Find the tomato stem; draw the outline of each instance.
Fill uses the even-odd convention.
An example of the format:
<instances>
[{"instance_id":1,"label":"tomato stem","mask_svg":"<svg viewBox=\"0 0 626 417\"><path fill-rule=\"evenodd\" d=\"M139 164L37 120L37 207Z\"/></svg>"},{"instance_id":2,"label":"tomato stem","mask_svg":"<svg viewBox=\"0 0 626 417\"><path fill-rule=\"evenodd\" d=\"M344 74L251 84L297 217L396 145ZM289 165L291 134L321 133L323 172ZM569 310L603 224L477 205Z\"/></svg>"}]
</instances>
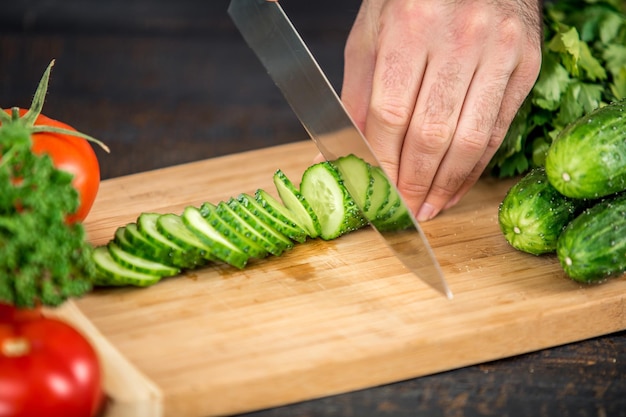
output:
<instances>
[{"instance_id":1,"label":"tomato stem","mask_svg":"<svg viewBox=\"0 0 626 417\"><path fill-rule=\"evenodd\" d=\"M58 127L42 125L38 125L33 127L29 130L33 133L39 133L43 132L52 133L57 133L67 135L75 136L86 140L94 143L101 147L101 148L109 154L110 150L107 145L100 141L88 135L75 131Z\"/></svg>"},{"instance_id":2,"label":"tomato stem","mask_svg":"<svg viewBox=\"0 0 626 417\"><path fill-rule=\"evenodd\" d=\"M40 133L44 132L51 133L56 133L78 137L96 144L109 154L110 150L106 144L86 134L76 131L53 126L41 125L34 125L43 108L48 87L51 70L56 60L53 59L46 69L39 83L35 93L30 107L22 117L19 116L19 108L13 107L10 116L3 112L0 112L0 124L11 122L19 122L23 126L27 128L30 133Z\"/></svg>"}]
</instances>

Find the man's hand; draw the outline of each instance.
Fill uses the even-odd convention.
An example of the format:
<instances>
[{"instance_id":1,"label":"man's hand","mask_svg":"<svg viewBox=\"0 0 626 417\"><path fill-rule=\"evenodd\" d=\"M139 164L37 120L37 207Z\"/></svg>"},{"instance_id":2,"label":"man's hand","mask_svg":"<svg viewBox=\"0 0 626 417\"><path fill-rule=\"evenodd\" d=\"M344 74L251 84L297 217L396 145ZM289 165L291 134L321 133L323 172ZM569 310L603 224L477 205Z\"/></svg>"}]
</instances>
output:
<instances>
[{"instance_id":1,"label":"man's hand","mask_svg":"<svg viewBox=\"0 0 626 417\"><path fill-rule=\"evenodd\" d=\"M397 184L407 203L421 221L431 219L444 209L456 204L478 179L502 141L511 121L535 82L541 66L541 7L536 0L364 0L346 44L342 99L357 124L364 132L385 170Z\"/></svg>"}]
</instances>

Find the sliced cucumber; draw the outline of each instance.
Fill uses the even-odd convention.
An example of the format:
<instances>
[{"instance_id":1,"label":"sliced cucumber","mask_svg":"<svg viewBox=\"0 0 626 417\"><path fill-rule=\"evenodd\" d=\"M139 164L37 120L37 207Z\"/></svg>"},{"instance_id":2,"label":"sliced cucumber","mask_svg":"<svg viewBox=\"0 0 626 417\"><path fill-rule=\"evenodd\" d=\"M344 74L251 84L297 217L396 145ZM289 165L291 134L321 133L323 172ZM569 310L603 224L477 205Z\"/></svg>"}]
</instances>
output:
<instances>
[{"instance_id":1,"label":"sliced cucumber","mask_svg":"<svg viewBox=\"0 0 626 417\"><path fill-rule=\"evenodd\" d=\"M231 265L241 269L245 267L249 258L250 257L224 236L206 219L202 215L199 209L190 205L184 209L182 216L183 223L200 239L211 249L213 256Z\"/></svg>"},{"instance_id":2,"label":"sliced cucumber","mask_svg":"<svg viewBox=\"0 0 626 417\"><path fill-rule=\"evenodd\" d=\"M107 246L112 258L118 263L124 267L134 271L160 277L167 277L176 275L180 273L180 269L134 255L122 249L119 245L114 242L109 242Z\"/></svg>"},{"instance_id":3,"label":"sliced cucumber","mask_svg":"<svg viewBox=\"0 0 626 417\"><path fill-rule=\"evenodd\" d=\"M157 245L146 238L139 230L136 223L129 223L124 228L124 237L131 246L126 248L127 251L135 255L151 260L164 263L173 266L180 267L174 260L169 249L169 248ZM122 240L117 242L121 244Z\"/></svg>"},{"instance_id":4,"label":"sliced cucumber","mask_svg":"<svg viewBox=\"0 0 626 417\"><path fill-rule=\"evenodd\" d=\"M201 205L200 210L201 215L218 231L227 239L250 257L259 259L267 256L268 252L263 247L239 232L232 226L222 219L217 212L217 207L210 203L206 202Z\"/></svg>"},{"instance_id":5,"label":"sliced cucumber","mask_svg":"<svg viewBox=\"0 0 626 417\"><path fill-rule=\"evenodd\" d=\"M134 248L132 244L128 239L126 235L126 226L122 226L117 228L114 234L112 241L119 245L122 249L131 251L131 253L135 252Z\"/></svg>"},{"instance_id":6,"label":"sliced cucumber","mask_svg":"<svg viewBox=\"0 0 626 417\"><path fill-rule=\"evenodd\" d=\"M251 240L260 246L264 248L265 251L277 256L283 252L283 247L271 241L253 227L241 217L225 202L221 201L217 206L217 213L222 220L234 228L238 232Z\"/></svg>"},{"instance_id":7,"label":"sliced cucumber","mask_svg":"<svg viewBox=\"0 0 626 417\"><path fill-rule=\"evenodd\" d=\"M298 225L307 231L308 237L315 238L321 234L321 226L316 214L302 194L294 185L291 181L281 170L277 170L273 177L273 182L284 205L293 215Z\"/></svg>"},{"instance_id":8,"label":"sliced cucumber","mask_svg":"<svg viewBox=\"0 0 626 417\"><path fill-rule=\"evenodd\" d=\"M384 220L374 220L373 225L380 231L394 231L401 230L405 229L410 226L413 222L411 215L403 204L399 204L397 208L393 212L393 213Z\"/></svg>"},{"instance_id":9,"label":"sliced cucumber","mask_svg":"<svg viewBox=\"0 0 626 417\"><path fill-rule=\"evenodd\" d=\"M272 228L282 234L299 243L305 242L308 236L306 230L298 226L290 211L264 190L258 189L255 193L254 197L244 193L240 194L237 199L239 203Z\"/></svg>"},{"instance_id":10,"label":"sliced cucumber","mask_svg":"<svg viewBox=\"0 0 626 417\"><path fill-rule=\"evenodd\" d=\"M393 187L390 188L389 198L386 204L379 209L378 213L373 222L375 224L379 224L386 221L394 215L396 211L400 209L402 205L402 201L399 195Z\"/></svg>"},{"instance_id":11,"label":"sliced cucumber","mask_svg":"<svg viewBox=\"0 0 626 417\"><path fill-rule=\"evenodd\" d=\"M187 252L180 246L175 243L160 232L156 225L160 214L154 213L142 213L137 220L137 227L139 232L149 241L155 245L160 247L164 251L168 251L168 255L174 265L183 269L191 268L203 264L202 260L198 258L197 253L193 252ZM158 262L162 259L156 259ZM162 261L167 263L167 260Z\"/></svg>"},{"instance_id":12,"label":"sliced cucumber","mask_svg":"<svg viewBox=\"0 0 626 417\"><path fill-rule=\"evenodd\" d=\"M262 189L257 189L253 195L243 193L217 204L206 202L199 207L187 206L181 215L174 214L142 213L135 221L117 229L112 240L106 246L98 248L94 256L98 273L97 285L126 285L145 286L154 284L162 277L177 275L183 270L205 265L210 261L220 261L240 269L244 268L251 258L263 258L270 254L278 255L293 247L296 242L304 242L309 238L333 239L368 224L361 208L366 208L369 215L375 217L376 226L384 230L403 227L411 219L407 212L399 209L401 200L390 185L382 170L352 155L333 161L312 165L303 174L299 188L279 169L274 173L273 180L280 198L276 198ZM353 191L347 185L349 180Z\"/></svg>"},{"instance_id":13,"label":"sliced cucumber","mask_svg":"<svg viewBox=\"0 0 626 417\"><path fill-rule=\"evenodd\" d=\"M94 249L92 256L97 273L94 281L94 285L99 286L123 286L130 285L142 287L153 285L159 281L161 277L132 270L123 266L114 260L106 246L99 246Z\"/></svg>"},{"instance_id":14,"label":"sliced cucumber","mask_svg":"<svg viewBox=\"0 0 626 417\"><path fill-rule=\"evenodd\" d=\"M383 207L389 202L391 186L386 176L380 167L371 165L369 166L370 174L372 177L371 190L368 194L370 198L370 203L365 213L368 219L375 219Z\"/></svg>"},{"instance_id":15,"label":"sliced cucumber","mask_svg":"<svg viewBox=\"0 0 626 417\"><path fill-rule=\"evenodd\" d=\"M370 171L369 164L362 159L352 154L338 158L331 162L337 169L344 182L345 187L349 190L350 194L360 208L365 212L367 212L371 203L371 194L373 191L372 184L374 180Z\"/></svg>"},{"instance_id":16,"label":"sliced cucumber","mask_svg":"<svg viewBox=\"0 0 626 417\"><path fill-rule=\"evenodd\" d=\"M256 216L246 207L239 201L233 198L230 198L227 203L230 208L252 227L256 230L275 246L282 251L292 248L294 244L292 240L269 225L262 219Z\"/></svg>"},{"instance_id":17,"label":"sliced cucumber","mask_svg":"<svg viewBox=\"0 0 626 417\"><path fill-rule=\"evenodd\" d=\"M160 215L157 221L156 226L159 232L165 236L169 240L173 242L187 252L195 253L198 260L197 265L203 264L207 261L214 261L217 259L212 255L211 248L195 235L184 223L181 216L171 213Z\"/></svg>"},{"instance_id":18,"label":"sliced cucumber","mask_svg":"<svg viewBox=\"0 0 626 417\"><path fill-rule=\"evenodd\" d=\"M330 162L322 162L311 166L304 172L300 187L301 193L310 204L321 226L320 237L325 240L334 239L345 233L358 229L366 223L358 207L343 184L342 180L338 172Z\"/></svg>"}]
</instances>

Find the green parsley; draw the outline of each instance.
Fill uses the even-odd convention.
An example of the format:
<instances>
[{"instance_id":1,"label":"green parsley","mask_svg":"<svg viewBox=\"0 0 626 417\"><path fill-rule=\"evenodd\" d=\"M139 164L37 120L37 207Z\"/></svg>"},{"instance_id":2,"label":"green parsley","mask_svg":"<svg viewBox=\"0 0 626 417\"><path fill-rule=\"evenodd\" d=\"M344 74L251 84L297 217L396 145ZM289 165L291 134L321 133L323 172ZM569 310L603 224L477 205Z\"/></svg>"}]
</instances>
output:
<instances>
[{"instance_id":1,"label":"green parsley","mask_svg":"<svg viewBox=\"0 0 626 417\"><path fill-rule=\"evenodd\" d=\"M66 216L77 209L79 202L78 193L72 185L72 174L56 169L49 155L35 155L31 150L31 134L35 131L41 131L46 128L32 126L41 111L46 91L51 64L44 75L35 95L30 111L20 118L15 108L11 116L0 110L0 301L22 308L32 307L40 305L57 306L69 298L82 295L91 289L95 270L91 256L93 248L86 240L84 228L80 223L66 224Z\"/></svg>"},{"instance_id":2,"label":"green parsley","mask_svg":"<svg viewBox=\"0 0 626 417\"><path fill-rule=\"evenodd\" d=\"M543 166L547 149L561 130L568 124L599 107L626 97L626 6L622 0L559 0L544 3L544 36L542 65L537 82L513 121L501 146L488 167L495 176L505 177L521 174L536 166Z\"/></svg>"}]
</instances>

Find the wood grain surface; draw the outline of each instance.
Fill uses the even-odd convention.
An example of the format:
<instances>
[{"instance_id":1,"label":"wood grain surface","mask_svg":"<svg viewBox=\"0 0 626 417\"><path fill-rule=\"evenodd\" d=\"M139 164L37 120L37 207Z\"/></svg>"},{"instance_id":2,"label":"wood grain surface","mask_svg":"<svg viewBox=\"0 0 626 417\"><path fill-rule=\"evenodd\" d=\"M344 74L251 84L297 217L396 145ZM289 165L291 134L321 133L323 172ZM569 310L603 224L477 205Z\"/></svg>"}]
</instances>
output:
<instances>
[{"instance_id":1,"label":"wood grain surface","mask_svg":"<svg viewBox=\"0 0 626 417\"><path fill-rule=\"evenodd\" d=\"M109 343L160 390L163 415L195 417L232 414L286 404L445 371L623 330L626 326L624 310L625 279L619 278L601 285L582 286L565 278L554 256L536 257L514 251L503 238L497 224L498 205L512 181L482 180L461 204L423 226L455 297L449 301L409 273L371 229L364 229L329 242L311 240L280 256L251 262L243 271L219 264L190 271L146 289L101 289L74 303ZM105 244L116 228L134 220L141 212L180 213L185 206L223 200L260 187L276 194L271 183L272 173L279 167L296 182L316 153L313 143L307 141L192 163L105 181L85 226L94 244Z\"/></svg>"}]
</instances>

